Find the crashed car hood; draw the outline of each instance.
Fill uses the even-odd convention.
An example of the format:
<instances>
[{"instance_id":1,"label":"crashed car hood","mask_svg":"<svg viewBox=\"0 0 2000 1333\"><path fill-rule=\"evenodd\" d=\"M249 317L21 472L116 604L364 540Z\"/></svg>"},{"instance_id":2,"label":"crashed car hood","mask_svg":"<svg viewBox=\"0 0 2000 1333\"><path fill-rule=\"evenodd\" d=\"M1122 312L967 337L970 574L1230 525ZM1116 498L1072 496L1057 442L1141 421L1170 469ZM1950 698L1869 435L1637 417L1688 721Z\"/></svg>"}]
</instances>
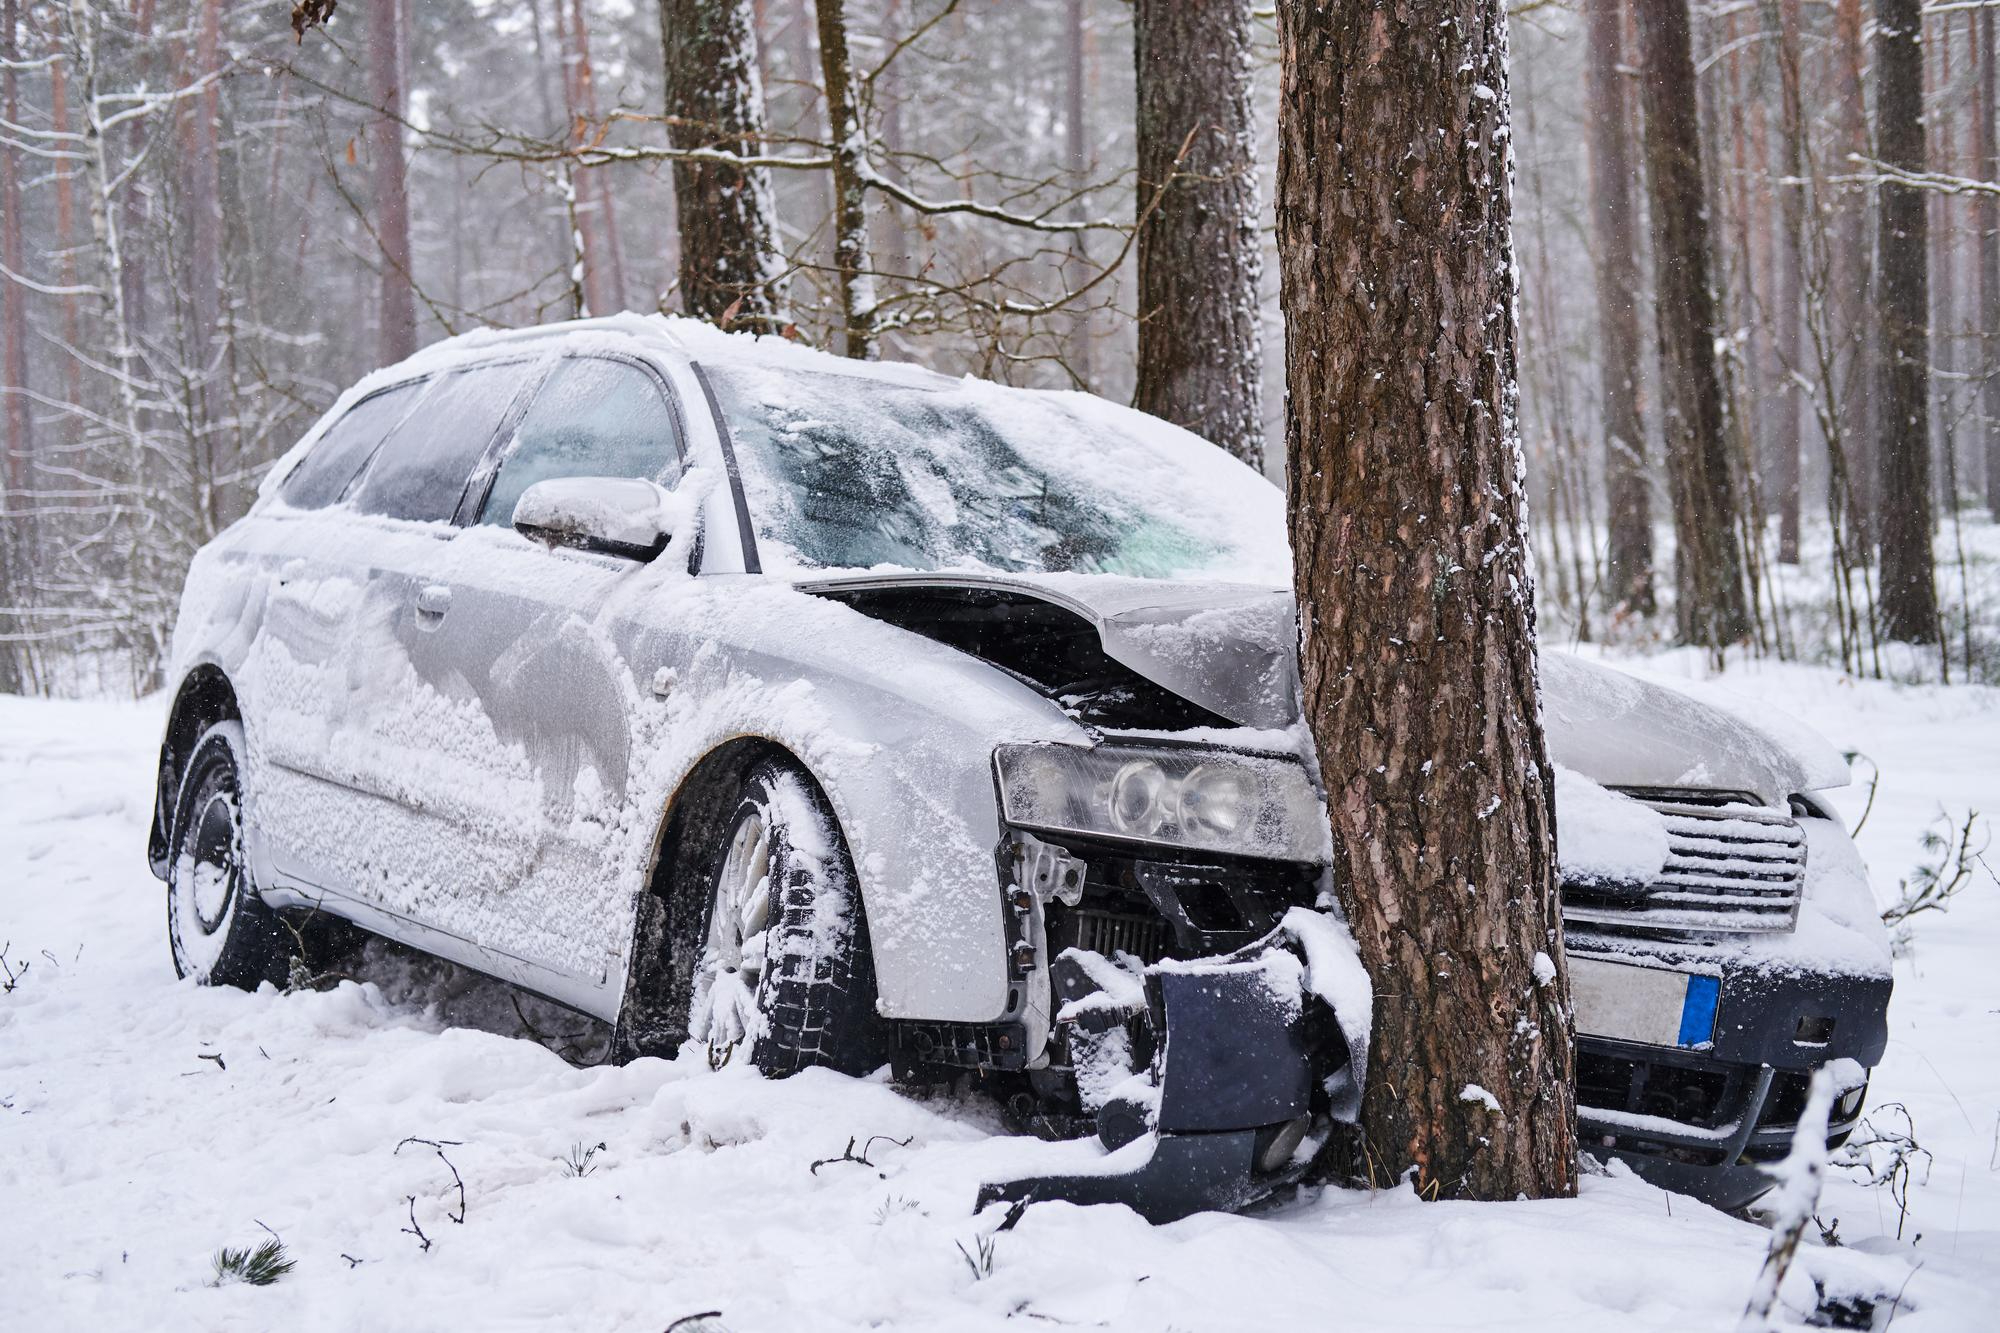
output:
<instances>
[{"instance_id":1,"label":"crashed car hood","mask_svg":"<svg viewBox=\"0 0 2000 1333\"><path fill-rule=\"evenodd\" d=\"M871 573L802 579L800 588L814 592L870 588L991 588L1039 598L1069 611L1095 626L1108 657L1241 727L1283 729L1301 718L1294 603L1289 591L1238 584L1150 580L1079 574L989 574ZM1782 804L1790 794L1846 784L1849 770L1840 756L1798 724L1771 718L1784 735L1709 702L1563 652L1541 652L1544 722L1552 760L1605 786L1698 788L1749 792L1769 804Z\"/></svg>"}]
</instances>

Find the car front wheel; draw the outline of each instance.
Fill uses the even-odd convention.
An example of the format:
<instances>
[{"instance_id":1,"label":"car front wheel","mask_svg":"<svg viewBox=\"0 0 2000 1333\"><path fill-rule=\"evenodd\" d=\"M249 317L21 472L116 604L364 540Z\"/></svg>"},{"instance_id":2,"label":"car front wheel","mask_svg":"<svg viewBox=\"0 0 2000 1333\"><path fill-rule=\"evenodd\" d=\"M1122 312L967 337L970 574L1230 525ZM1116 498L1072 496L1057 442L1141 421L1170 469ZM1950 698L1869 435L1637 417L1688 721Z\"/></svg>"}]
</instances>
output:
<instances>
[{"instance_id":1,"label":"car front wheel","mask_svg":"<svg viewBox=\"0 0 2000 1333\"><path fill-rule=\"evenodd\" d=\"M261 981L285 984L291 951L284 924L258 897L243 852L243 758L245 746L242 724L232 720L214 724L198 740L185 772L176 806L167 882L167 918L169 941L177 976L192 977L201 985L231 985L254 990Z\"/></svg>"},{"instance_id":2,"label":"car front wheel","mask_svg":"<svg viewBox=\"0 0 2000 1333\"><path fill-rule=\"evenodd\" d=\"M767 760L749 773L712 861L706 932L694 975L689 1032L709 1047L711 1063L720 1065L747 1045L753 1062L767 1074L782 1075L811 1065L864 1074L886 1058L884 1025L875 1012L875 986L864 913L852 860L826 797L808 775L792 764Z\"/></svg>"}]
</instances>

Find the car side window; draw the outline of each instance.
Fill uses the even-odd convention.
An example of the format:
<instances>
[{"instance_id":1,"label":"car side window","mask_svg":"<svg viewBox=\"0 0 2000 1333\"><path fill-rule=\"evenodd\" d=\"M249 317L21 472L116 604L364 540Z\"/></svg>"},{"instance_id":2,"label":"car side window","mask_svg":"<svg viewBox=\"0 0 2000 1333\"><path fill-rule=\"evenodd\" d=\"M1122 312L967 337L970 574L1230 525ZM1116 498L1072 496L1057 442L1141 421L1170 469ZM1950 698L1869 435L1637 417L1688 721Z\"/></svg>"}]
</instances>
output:
<instances>
[{"instance_id":1,"label":"car side window","mask_svg":"<svg viewBox=\"0 0 2000 1333\"><path fill-rule=\"evenodd\" d=\"M480 523L509 526L519 497L534 483L560 477L595 476L648 479L671 486L681 471L680 443L674 414L654 377L635 365L601 358L577 358L559 362L522 419L506 451L480 513Z\"/></svg>"},{"instance_id":2,"label":"car side window","mask_svg":"<svg viewBox=\"0 0 2000 1333\"><path fill-rule=\"evenodd\" d=\"M407 419L384 441L354 493L354 504L367 512L408 520L441 521L454 517L469 477L534 368L532 361L472 368L444 375Z\"/></svg>"},{"instance_id":3,"label":"car side window","mask_svg":"<svg viewBox=\"0 0 2000 1333\"><path fill-rule=\"evenodd\" d=\"M357 473L414 404L426 384L420 380L377 393L350 408L328 428L283 483L279 493L286 504L299 509L319 509L337 502Z\"/></svg>"}]
</instances>

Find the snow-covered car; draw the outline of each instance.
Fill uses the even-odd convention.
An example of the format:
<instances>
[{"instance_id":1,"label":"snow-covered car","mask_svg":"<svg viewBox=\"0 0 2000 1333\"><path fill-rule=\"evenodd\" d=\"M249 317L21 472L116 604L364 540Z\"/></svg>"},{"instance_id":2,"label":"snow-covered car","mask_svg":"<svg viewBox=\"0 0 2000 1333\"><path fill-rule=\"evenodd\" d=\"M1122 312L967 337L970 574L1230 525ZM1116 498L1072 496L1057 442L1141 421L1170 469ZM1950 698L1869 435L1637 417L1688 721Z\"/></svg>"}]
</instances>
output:
<instances>
[{"instance_id":1,"label":"snow-covered car","mask_svg":"<svg viewBox=\"0 0 2000 1333\"><path fill-rule=\"evenodd\" d=\"M1300 702L1282 496L1226 453L1156 420L1084 394L1017 390L895 365L864 365L686 322L626 317L450 340L354 385L271 473L254 508L194 558L176 627L149 860L165 883L174 966L204 983L275 983L325 918L338 918L611 1021L619 1055L672 1054L689 1038L777 1073L808 1065L982 1081L1043 1131L1101 1136L1111 1156L1077 1177L1008 1188L1130 1200L1154 1217L1250 1198L1297 1174L1331 1118L1354 1114L1371 1001L1330 893L1333 850ZM1584 1143L1669 1185L1735 1204L1765 1188L1756 1166L1784 1153L1814 1067L1841 1056L1871 1068L1884 1048L1889 956L1854 846L1818 793L1848 776L1823 744L1560 653L1543 653L1545 717L1555 760ZM1859 1117L1859 1086L1835 1108L1836 1138Z\"/></svg>"}]
</instances>

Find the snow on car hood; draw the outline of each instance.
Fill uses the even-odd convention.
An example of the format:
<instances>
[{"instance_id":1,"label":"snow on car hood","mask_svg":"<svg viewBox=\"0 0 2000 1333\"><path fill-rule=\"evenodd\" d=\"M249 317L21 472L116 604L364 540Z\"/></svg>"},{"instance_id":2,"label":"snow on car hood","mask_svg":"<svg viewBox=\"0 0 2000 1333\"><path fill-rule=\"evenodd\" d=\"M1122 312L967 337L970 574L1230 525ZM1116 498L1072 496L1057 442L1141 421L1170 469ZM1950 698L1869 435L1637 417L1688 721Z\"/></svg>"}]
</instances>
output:
<instances>
[{"instance_id":1,"label":"snow on car hood","mask_svg":"<svg viewBox=\"0 0 2000 1333\"><path fill-rule=\"evenodd\" d=\"M799 586L810 591L864 588L991 588L1037 597L1077 614L1095 626L1108 656L1171 691L1242 727L1282 729L1297 723L1301 711L1293 596L1286 590L1227 583L1181 583L1095 574L845 573L803 580ZM1755 722L1671 689L1554 649L1540 653L1545 728L1552 760L1606 787L1699 787L1752 793L1768 804L1782 805L1790 794L1846 784L1848 766L1832 749L1797 725L1785 725L1783 738Z\"/></svg>"}]
</instances>

